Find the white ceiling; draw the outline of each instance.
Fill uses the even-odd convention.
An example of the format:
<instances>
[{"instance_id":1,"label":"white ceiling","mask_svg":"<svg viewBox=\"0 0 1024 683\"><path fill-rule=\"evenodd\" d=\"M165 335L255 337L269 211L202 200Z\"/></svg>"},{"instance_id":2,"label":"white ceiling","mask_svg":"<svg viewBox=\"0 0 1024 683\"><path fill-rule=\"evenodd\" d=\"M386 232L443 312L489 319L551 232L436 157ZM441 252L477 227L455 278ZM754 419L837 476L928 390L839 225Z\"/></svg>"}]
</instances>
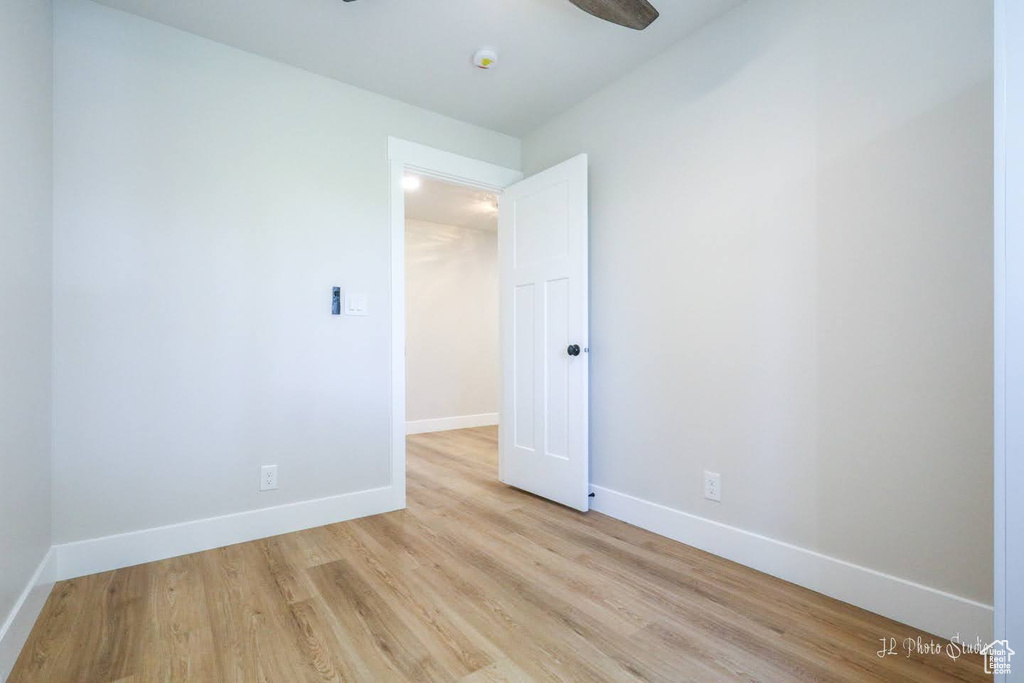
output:
<instances>
[{"instance_id":1,"label":"white ceiling","mask_svg":"<svg viewBox=\"0 0 1024 683\"><path fill-rule=\"evenodd\" d=\"M599 20L574 7L568 0L360 0L348 3L337 0L98 0L106 4L230 45L494 130L520 136L666 49L676 41L739 4L743 0L652 0L662 15L646 31L638 32ZM499 49L498 66L488 72L474 68L470 62L473 51L486 44Z\"/></svg>"},{"instance_id":2,"label":"white ceiling","mask_svg":"<svg viewBox=\"0 0 1024 683\"><path fill-rule=\"evenodd\" d=\"M497 231L497 212L496 203L497 195L481 190L420 176L421 186L418 190L405 192L405 215L407 219L418 220L447 225L484 230Z\"/></svg>"}]
</instances>

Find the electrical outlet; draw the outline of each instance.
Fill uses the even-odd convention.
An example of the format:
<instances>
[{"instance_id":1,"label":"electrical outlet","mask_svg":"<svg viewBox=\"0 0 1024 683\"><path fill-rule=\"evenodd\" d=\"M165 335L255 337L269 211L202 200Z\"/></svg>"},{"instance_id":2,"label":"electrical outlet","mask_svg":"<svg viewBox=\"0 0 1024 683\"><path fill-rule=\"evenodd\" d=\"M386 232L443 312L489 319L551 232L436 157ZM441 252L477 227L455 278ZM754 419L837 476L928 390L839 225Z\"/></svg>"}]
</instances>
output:
<instances>
[{"instance_id":1,"label":"electrical outlet","mask_svg":"<svg viewBox=\"0 0 1024 683\"><path fill-rule=\"evenodd\" d=\"M278 488L278 476L277 465L266 465L261 467L260 474L260 491L274 490Z\"/></svg>"},{"instance_id":2,"label":"electrical outlet","mask_svg":"<svg viewBox=\"0 0 1024 683\"><path fill-rule=\"evenodd\" d=\"M722 498L721 485L721 474L704 471L704 498L721 503Z\"/></svg>"}]
</instances>

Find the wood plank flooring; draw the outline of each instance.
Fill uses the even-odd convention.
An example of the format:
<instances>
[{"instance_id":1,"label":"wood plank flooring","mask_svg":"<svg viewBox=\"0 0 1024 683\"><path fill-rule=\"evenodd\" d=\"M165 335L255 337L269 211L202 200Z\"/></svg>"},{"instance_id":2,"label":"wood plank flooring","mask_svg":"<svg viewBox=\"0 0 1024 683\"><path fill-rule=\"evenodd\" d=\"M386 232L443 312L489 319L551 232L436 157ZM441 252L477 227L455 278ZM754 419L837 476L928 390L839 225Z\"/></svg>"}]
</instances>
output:
<instances>
[{"instance_id":1,"label":"wood plank flooring","mask_svg":"<svg viewBox=\"0 0 1024 683\"><path fill-rule=\"evenodd\" d=\"M985 680L979 658L925 655L878 657L882 637L931 637L916 630L595 513L582 515L498 483L495 427L410 436L408 451L408 510L401 511L62 582L55 587L9 680L17 682L267 681L639 681L908 681Z\"/></svg>"}]
</instances>

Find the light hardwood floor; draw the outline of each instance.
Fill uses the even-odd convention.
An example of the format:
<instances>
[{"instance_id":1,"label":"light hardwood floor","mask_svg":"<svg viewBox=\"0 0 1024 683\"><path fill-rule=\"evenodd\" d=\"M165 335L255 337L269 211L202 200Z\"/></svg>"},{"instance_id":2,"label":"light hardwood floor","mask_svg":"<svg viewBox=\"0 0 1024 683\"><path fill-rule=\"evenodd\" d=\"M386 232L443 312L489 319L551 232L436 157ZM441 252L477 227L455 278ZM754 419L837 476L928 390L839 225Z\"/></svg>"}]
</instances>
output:
<instances>
[{"instance_id":1,"label":"light hardwood floor","mask_svg":"<svg viewBox=\"0 0 1024 683\"><path fill-rule=\"evenodd\" d=\"M929 637L913 629L595 513L583 515L499 484L496 477L496 428L482 428L409 437L408 509L59 583L53 591L12 674L11 681L270 681L440 681L599 680L706 681L870 680L903 681L986 680L978 658L923 655L878 658L881 637Z\"/></svg>"}]
</instances>

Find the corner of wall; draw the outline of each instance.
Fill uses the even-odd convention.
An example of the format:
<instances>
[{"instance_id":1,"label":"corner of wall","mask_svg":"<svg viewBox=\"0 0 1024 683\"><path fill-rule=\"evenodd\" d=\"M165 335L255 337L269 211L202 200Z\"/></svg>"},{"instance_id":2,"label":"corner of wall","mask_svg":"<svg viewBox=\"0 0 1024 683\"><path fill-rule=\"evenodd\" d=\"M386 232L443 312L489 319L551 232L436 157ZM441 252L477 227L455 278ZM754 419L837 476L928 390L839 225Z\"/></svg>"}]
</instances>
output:
<instances>
[{"instance_id":1,"label":"corner of wall","mask_svg":"<svg viewBox=\"0 0 1024 683\"><path fill-rule=\"evenodd\" d=\"M4 681L11 673L37 619L44 607L55 581L55 551L50 547L22 592L7 618L0 628L0 681Z\"/></svg>"}]
</instances>

